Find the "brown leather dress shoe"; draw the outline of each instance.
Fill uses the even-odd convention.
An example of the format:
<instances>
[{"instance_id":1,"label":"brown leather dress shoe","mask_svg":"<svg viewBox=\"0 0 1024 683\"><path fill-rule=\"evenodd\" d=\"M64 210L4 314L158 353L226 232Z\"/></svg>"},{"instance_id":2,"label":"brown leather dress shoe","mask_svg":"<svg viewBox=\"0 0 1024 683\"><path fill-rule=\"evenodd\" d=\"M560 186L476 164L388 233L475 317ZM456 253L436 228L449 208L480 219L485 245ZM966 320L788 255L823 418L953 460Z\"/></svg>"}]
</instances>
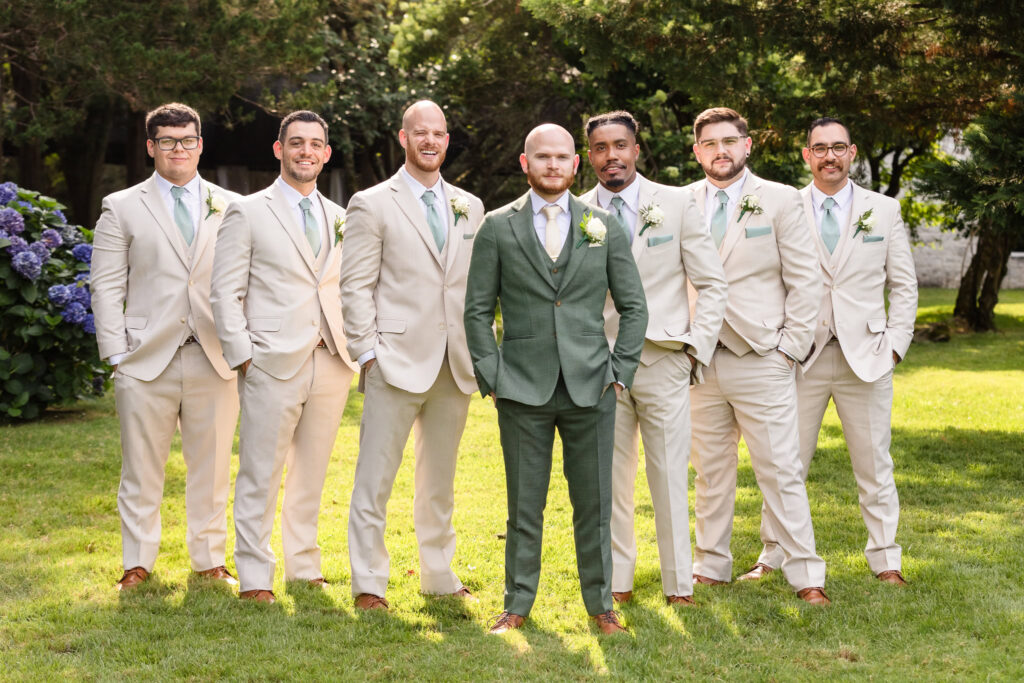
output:
<instances>
[{"instance_id":1,"label":"brown leather dress shoe","mask_svg":"<svg viewBox=\"0 0 1024 683\"><path fill-rule=\"evenodd\" d=\"M760 580L775 570L774 568L762 563L758 562L748 571L736 579L738 581Z\"/></svg>"},{"instance_id":2,"label":"brown leather dress shoe","mask_svg":"<svg viewBox=\"0 0 1024 683\"><path fill-rule=\"evenodd\" d=\"M727 583L726 581L723 581L697 574L693 574L693 579L695 583L707 585L723 585Z\"/></svg>"},{"instance_id":3,"label":"brown leather dress shoe","mask_svg":"<svg viewBox=\"0 0 1024 683\"><path fill-rule=\"evenodd\" d=\"M201 571L195 572L198 576L215 580L222 581L228 585L237 585L238 581L229 573L224 565Z\"/></svg>"},{"instance_id":4,"label":"brown leather dress shoe","mask_svg":"<svg viewBox=\"0 0 1024 683\"><path fill-rule=\"evenodd\" d=\"M501 634L513 630L520 629L525 621L525 617L505 611L491 619L488 625L488 634Z\"/></svg>"},{"instance_id":5,"label":"brown leather dress shoe","mask_svg":"<svg viewBox=\"0 0 1024 683\"><path fill-rule=\"evenodd\" d=\"M612 594L613 600L617 603L628 603L631 599L633 594L632 591L616 592L613 591Z\"/></svg>"},{"instance_id":6,"label":"brown leather dress shoe","mask_svg":"<svg viewBox=\"0 0 1024 683\"><path fill-rule=\"evenodd\" d=\"M808 587L797 592L797 597L810 604L817 605L828 605L832 603L821 587Z\"/></svg>"},{"instance_id":7,"label":"brown leather dress shoe","mask_svg":"<svg viewBox=\"0 0 1024 683\"><path fill-rule=\"evenodd\" d=\"M696 604L692 596L668 595L670 596L666 596L666 602L668 605L683 606L695 606Z\"/></svg>"},{"instance_id":8,"label":"brown leather dress shoe","mask_svg":"<svg viewBox=\"0 0 1024 683\"><path fill-rule=\"evenodd\" d=\"M354 603L355 607L362 610L385 610L389 609L389 602L382 597L367 593L363 593L356 596Z\"/></svg>"},{"instance_id":9,"label":"brown leather dress shoe","mask_svg":"<svg viewBox=\"0 0 1024 683\"><path fill-rule=\"evenodd\" d=\"M876 576L877 579L883 582L895 585L904 586L909 585L899 570L887 570L880 573Z\"/></svg>"},{"instance_id":10,"label":"brown leather dress shoe","mask_svg":"<svg viewBox=\"0 0 1024 683\"><path fill-rule=\"evenodd\" d=\"M457 591L445 597L452 597L461 599L465 602L474 603L478 603L479 599L471 593L467 587L463 586Z\"/></svg>"},{"instance_id":11,"label":"brown leather dress shoe","mask_svg":"<svg viewBox=\"0 0 1024 683\"><path fill-rule=\"evenodd\" d=\"M324 577L320 577L308 581L308 586L316 588L324 588L330 584Z\"/></svg>"},{"instance_id":12,"label":"brown leather dress shoe","mask_svg":"<svg viewBox=\"0 0 1024 683\"><path fill-rule=\"evenodd\" d=\"M115 590L122 591L130 589L140 584L148 578L149 572L140 566L125 570L123 575L119 581L115 584Z\"/></svg>"},{"instance_id":13,"label":"brown leather dress shoe","mask_svg":"<svg viewBox=\"0 0 1024 683\"><path fill-rule=\"evenodd\" d=\"M253 590L243 591L239 593L239 598L242 600L260 603L272 604L276 602L275 596L272 591L263 589L255 589Z\"/></svg>"},{"instance_id":14,"label":"brown leather dress shoe","mask_svg":"<svg viewBox=\"0 0 1024 683\"><path fill-rule=\"evenodd\" d=\"M602 614L594 615L591 617L595 622L603 635L611 635L619 633L628 633L627 629L620 622L617 614L613 609Z\"/></svg>"}]
</instances>

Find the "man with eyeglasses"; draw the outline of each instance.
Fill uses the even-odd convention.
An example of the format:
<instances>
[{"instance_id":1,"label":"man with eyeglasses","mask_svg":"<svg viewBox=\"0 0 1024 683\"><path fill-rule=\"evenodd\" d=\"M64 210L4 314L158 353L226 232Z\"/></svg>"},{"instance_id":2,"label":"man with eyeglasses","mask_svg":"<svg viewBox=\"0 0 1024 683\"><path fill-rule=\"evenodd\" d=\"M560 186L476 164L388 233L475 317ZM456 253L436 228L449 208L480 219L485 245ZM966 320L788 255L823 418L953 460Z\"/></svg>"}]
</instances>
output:
<instances>
[{"instance_id":1,"label":"man with eyeglasses","mask_svg":"<svg viewBox=\"0 0 1024 683\"><path fill-rule=\"evenodd\" d=\"M270 546L283 470L287 469L281 512L281 534L285 579L320 589L325 585L317 536L320 503L327 470L355 368L346 351L339 286L344 210L319 193L316 180L331 155L327 123L313 111L301 110L284 116L272 151L280 163L280 175L269 187L230 205L219 234L210 297L227 364L240 371L242 407L234 509L236 539L234 556L240 584L239 599L273 604L276 556Z\"/></svg>"},{"instance_id":2,"label":"man with eyeglasses","mask_svg":"<svg viewBox=\"0 0 1024 683\"><path fill-rule=\"evenodd\" d=\"M907 585L901 571L901 547L895 541L899 515L899 504L890 452L894 367L903 359L912 340L918 295L913 259L897 200L857 186L847 177L857 150L844 123L826 116L811 123L803 156L811 171L814 181L801 191L809 234L816 250L824 277L823 297L815 329L815 348L797 376L800 456L804 480L814 455L822 419L831 397L837 408L858 488L861 513L868 532L865 554L870 570L881 581L896 585ZM783 556L774 525L769 515L762 514L761 534L765 547L748 577L759 578L780 566Z\"/></svg>"},{"instance_id":3,"label":"man with eyeglasses","mask_svg":"<svg viewBox=\"0 0 1024 683\"><path fill-rule=\"evenodd\" d=\"M199 114L185 104L169 103L147 113L147 151L154 160L155 173L142 183L105 197L95 233L91 275L92 301L100 356L111 363L120 425L123 462L117 505L121 520L124 573L115 588L128 590L148 579L155 563L161 536L160 510L166 464L174 431L180 426L182 453L187 469L185 487L187 545L193 571L209 579L236 584L225 567L226 520L230 459L239 408L236 374L224 360L210 305L210 283L217 235L227 203L239 197L201 178L196 169L203 149Z\"/></svg>"},{"instance_id":4,"label":"man with eyeglasses","mask_svg":"<svg viewBox=\"0 0 1024 683\"><path fill-rule=\"evenodd\" d=\"M714 356L704 372L705 381L691 392L692 460L697 476L695 483L696 543L694 557L694 582L709 585L728 583L732 575L731 535L734 515L739 437L744 437L757 483L762 493L766 516L772 521L781 550L783 575L802 600L815 605L830 603L824 591L825 563L816 553L809 506L798 454L795 365L810 354L822 279L806 228L799 193L793 188L759 178L745 168L752 145L745 119L732 109L722 107L704 110L694 122L694 152L707 177L688 186L695 194L710 233L717 246L728 284L728 301Z\"/></svg>"}]
</instances>

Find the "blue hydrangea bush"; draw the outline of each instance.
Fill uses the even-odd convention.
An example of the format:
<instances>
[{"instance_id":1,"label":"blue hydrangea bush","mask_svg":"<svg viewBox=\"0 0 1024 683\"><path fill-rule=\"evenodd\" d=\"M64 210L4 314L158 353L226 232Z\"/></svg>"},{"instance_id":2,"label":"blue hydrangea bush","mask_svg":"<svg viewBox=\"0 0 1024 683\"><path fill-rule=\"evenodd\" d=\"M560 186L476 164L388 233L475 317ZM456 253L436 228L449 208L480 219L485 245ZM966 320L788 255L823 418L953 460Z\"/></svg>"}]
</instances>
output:
<instances>
[{"instance_id":1,"label":"blue hydrangea bush","mask_svg":"<svg viewBox=\"0 0 1024 683\"><path fill-rule=\"evenodd\" d=\"M106 372L98 356L90 297L89 274L92 251L90 231L67 223L62 206L56 200L6 182L0 184L0 421L36 419L47 406L102 393Z\"/></svg>"}]
</instances>

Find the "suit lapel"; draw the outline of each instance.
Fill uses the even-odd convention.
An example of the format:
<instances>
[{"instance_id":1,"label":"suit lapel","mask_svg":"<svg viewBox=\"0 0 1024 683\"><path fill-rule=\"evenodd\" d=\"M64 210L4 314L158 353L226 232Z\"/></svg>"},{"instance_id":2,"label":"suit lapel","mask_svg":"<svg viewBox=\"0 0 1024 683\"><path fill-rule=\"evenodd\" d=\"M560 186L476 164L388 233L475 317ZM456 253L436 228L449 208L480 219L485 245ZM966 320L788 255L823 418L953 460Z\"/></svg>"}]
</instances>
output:
<instances>
[{"instance_id":1,"label":"suit lapel","mask_svg":"<svg viewBox=\"0 0 1024 683\"><path fill-rule=\"evenodd\" d=\"M276 182L266 193L267 204L270 211L278 220L281 228L286 234L302 257L311 273L316 274L316 266L312 249L297 225L291 210L283 194L278 188Z\"/></svg>"},{"instance_id":2,"label":"suit lapel","mask_svg":"<svg viewBox=\"0 0 1024 683\"><path fill-rule=\"evenodd\" d=\"M332 202L322 198L327 225L326 233L328 238L329 251L319 278L322 280L332 269L337 267L337 260L343 246L337 242L336 236L337 232L334 228L335 223L340 217L339 207Z\"/></svg>"},{"instance_id":3,"label":"suit lapel","mask_svg":"<svg viewBox=\"0 0 1024 683\"><path fill-rule=\"evenodd\" d=\"M743 212L741 198L749 194L760 198L759 192L761 187L761 180L750 172L743 186L740 199L734 211L734 215L730 217L725 236L720 248L721 261L725 261L735 246L740 240L745 238L745 229L753 214L751 211Z\"/></svg>"},{"instance_id":4,"label":"suit lapel","mask_svg":"<svg viewBox=\"0 0 1024 683\"><path fill-rule=\"evenodd\" d=\"M447 272L453 265L463 241L461 232L468 227L468 217L456 218L452 204L453 199L460 196L457 189L453 186L442 180L446 199L446 207L449 227L446 242L446 248L445 271Z\"/></svg>"},{"instance_id":5,"label":"suit lapel","mask_svg":"<svg viewBox=\"0 0 1024 683\"><path fill-rule=\"evenodd\" d=\"M186 268L191 267L185 249L184 239L181 235L180 231L169 214L159 192L159 188L154 177L151 177L142 187L141 201L153 217L161 230L165 235L178 257Z\"/></svg>"},{"instance_id":6,"label":"suit lapel","mask_svg":"<svg viewBox=\"0 0 1024 683\"><path fill-rule=\"evenodd\" d=\"M851 205L847 224L842 231L838 246L839 252L836 256L834 271L838 273L848 260L853 251L857 248L856 242L863 240L862 235L853 236L854 225L860 214L871 208L868 196L858 185L853 184L853 192L851 196Z\"/></svg>"},{"instance_id":7,"label":"suit lapel","mask_svg":"<svg viewBox=\"0 0 1024 683\"><path fill-rule=\"evenodd\" d=\"M631 250L635 261L639 263L642 256L646 253L647 237L647 233L640 234L643 229L644 221L641 214L641 210L645 207L655 203L656 188L643 177L638 174L636 181L640 183L639 188L637 210L637 222L635 228L635 232ZM647 230L654 229L653 226Z\"/></svg>"},{"instance_id":8,"label":"suit lapel","mask_svg":"<svg viewBox=\"0 0 1024 683\"><path fill-rule=\"evenodd\" d=\"M428 250L434 258L440 268L445 268L437 249L435 241L425 217L418 198L414 196L406 181L401 176L401 170L392 177L389 188L394 192L394 199L399 209L406 217L425 244Z\"/></svg>"},{"instance_id":9,"label":"suit lapel","mask_svg":"<svg viewBox=\"0 0 1024 683\"><path fill-rule=\"evenodd\" d=\"M570 216L570 227L568 235L569 261L558 291L564 291L570 283L585 259L590 245L585 242L577 247L583 236L581 228L579 227L585 213L590 210L588 206L578 200L570 194L569 198Z\"/></svg>"},{"instance_id":10,"label":"suit lapel","mask_svg":"<svg viewBox=\"0 0 1024 683\"><path fill-rule=\"evenodd\" d=\"M194 251L191 265L201 262L205 249L213 240L223 215L219 213L212 213L206 203L207 193L213 193L214 187L201 180L200 184L201 206L200 226L197 243Z\"/></svg>"},{"instance_id":11,"label":"suit lapel","mask_svg":"<svg viewBox=\"0 0 1024 683\"><path fill-rule=\"evenodd\" d=\"M550 270L552 261L549 256L542 250L534 228L532 210L529 193L512 205L514 212L509 218L513 236L519 244L529 262L548 284L555 290L555 285Z\"/></svg>"},{"instance_id":12,"label":"suit lapel","mask_svg":"<svg viewBox=\"0 0 1024 683\"><path fill-rule=\"evenodd\" d=\"M831 275L835 274L834 273L831 262L832 256L828 251L824 244L819 232L815 217L815 210L813 204L813 196L809 186L801 192L802 195L804 211L811 238L815 245L821 267Z\"/></svg>"}]
</instances>

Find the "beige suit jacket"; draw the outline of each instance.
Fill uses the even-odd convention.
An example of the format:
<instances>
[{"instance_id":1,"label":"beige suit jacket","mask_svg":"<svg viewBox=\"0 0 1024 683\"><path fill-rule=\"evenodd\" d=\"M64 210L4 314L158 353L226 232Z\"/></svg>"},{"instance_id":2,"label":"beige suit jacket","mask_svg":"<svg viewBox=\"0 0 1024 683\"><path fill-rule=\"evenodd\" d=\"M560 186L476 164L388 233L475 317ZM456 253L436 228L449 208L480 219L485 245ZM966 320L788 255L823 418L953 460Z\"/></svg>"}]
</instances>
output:
<instances>
[{"instance_id":1,"label":"beige suit jacket","mask_svg":"<svg viewBox=\"0 0 1024 683\"><path fill-rule=\"evenodd\" d=\"M904 358L912 340L918 297L917 283L912 254L897 200L854 184L850 222L844 229L833 255L829 253L820 237L814 214L810 185L801 190L805 214L824 278L823 296L815 330L815 350L804 367L809 369L830 337L832 324L843 353L854 374L866 382L876 381L893 367L892 351ZM869 209L874 222L869 233L858 231L854 224ZM885 289L889 292L888 316L885 307Z\"/></svg>"},{"instance_id":2,"label":"beige suit jacket","mask_svg":"<svg viewBox=\"0 0 1024 683\"><path fill-rule=\"evenodd\" d=\"M210 303L210 286L215 244L224 214L208 212L206 201L201 204L204 212L190 259L187 245L160 195L154 175L142 183L107 196L103 201L101 215L96 225L91 273L92 306L94 313L98 346L101 358L126 353L117 368L120 373L144 381L152 381L164 371L186 336L190 314L204 352L217 373L226 380L235 375L224 359L216 331ZM208 192L229 202L239 196L202 179L201 192L205 201Z\"/></svg>"},{"instance_id":3,"label":"beige suit jacket","mask_svg":"<svg viewBox=\"0 0 1024 683\"><path fill-rule=\"evenodd\" d=\"M795 188L762 179L749 172L742 191L742 197L752 196L759 202L763 213L743 212L740 201L729 223L719 253L729 286L727 307L719 338L731 351L741 356L751 351L763 356L781 347L796 359L804 360L811 352L822 283L822 278L813 242L808 238L801 197ZM707 180L701 180L686 187L692 190L701 214L705 206Z\"/></svg>"},{"instance_id":4,"label":"beige suit jacket","mask_svg":"<svg viewBox=\"0 0 1024 683\"><path fill-rule=\"evenodd\" d=\"M641 364L650 365L669 352L689 346L699 362L707 366L713 354L727 301L727 286L724 273L710 234L705 230L701 212L697 206L692 192L685 189L657 184L638 174L639 190L638 209L654 206L661 208L665 216L663 224L646 226L641 215L637 217L636 234L631 248L644 288L648 311L646 338L651 344L646 345L641 355ZM609 342L613 343L618 331L619 316L609 296L605 308L605 327ZM596 186L580 197L582 201L598 206ZM691 320L687 278L698 295Z\"/></svg>"},{"instance_id":5,"label":"beige suit jacket","mask_svg":"<svg viewBox=\"0 0 1024 683\"><path fill-rule=\"evenodd\" d=\"M298 372L322 337L354 371L356 367L347 355L338 285L342 243L337 240L335 226L344 219L345 213L340 206L322 197L330 239L322 246L329 249L320 268L284 196L276 184L232 203L227 209L218 238L212 281L211 299L217 331L228 365L237 367L247 360L277 379L287 380Z\"/></svg>"},{"instance_id":6,"label":"beige suit jacket","mask_svg":"<svg viewBox=\"0 0 1024 683\"><path fill-rule=\"evenodd\" d=\"M433 385L447 351L450 369L460 390L470 395L477 388L466 340L463 318L466 282L475 234L484 214L481 200L444 181L449 229L443 254L439 254L418 198L414 196L400 171L389 179L353 196L349 204L345 251L342 264L341 290L349 355L354 359L373 349L386 383L412 393L424 393ZM456 217L450 201L460 197L469 203L468 217Z\"/></svg>"}]
</instances>

